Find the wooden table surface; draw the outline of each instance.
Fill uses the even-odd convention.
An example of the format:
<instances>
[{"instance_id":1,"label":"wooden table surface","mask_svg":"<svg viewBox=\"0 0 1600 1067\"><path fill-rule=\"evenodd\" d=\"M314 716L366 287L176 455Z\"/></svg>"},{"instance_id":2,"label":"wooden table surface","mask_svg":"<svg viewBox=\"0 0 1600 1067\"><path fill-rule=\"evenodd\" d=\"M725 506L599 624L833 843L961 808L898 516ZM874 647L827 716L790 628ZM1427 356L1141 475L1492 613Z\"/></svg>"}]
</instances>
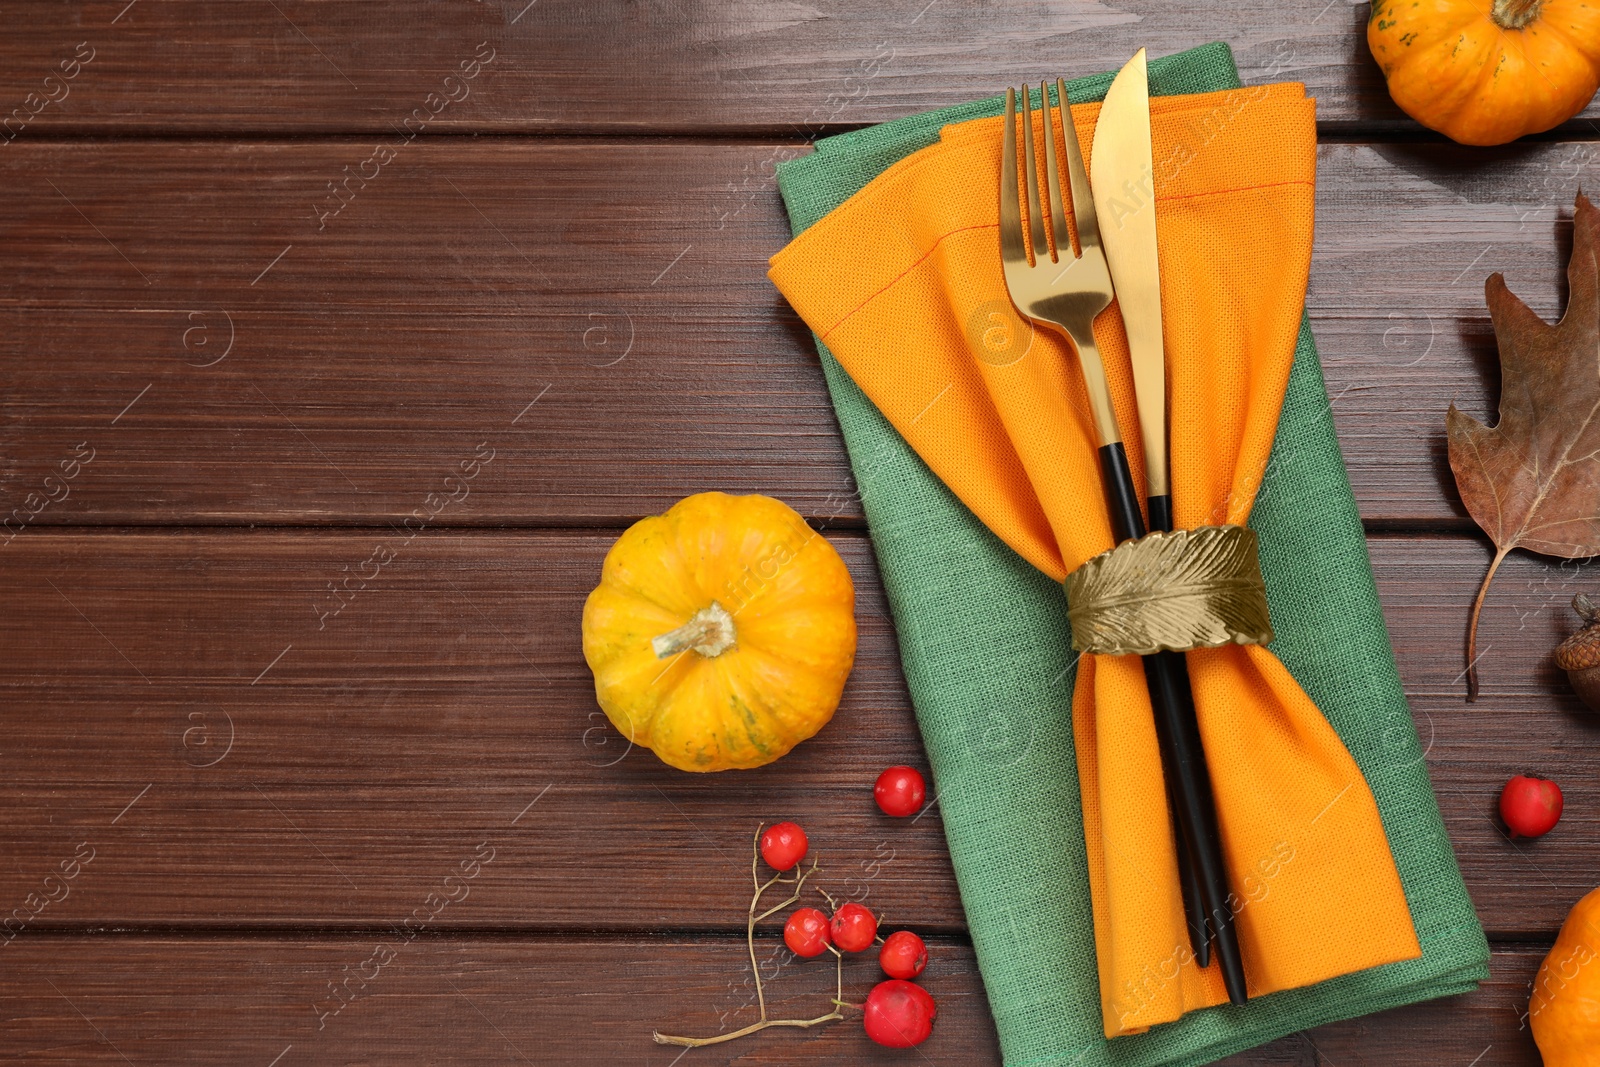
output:
<instances>
[{"instance_id":1,"label":"wooden table surface","mask_svg":"<svg viewBox=\"0 0 1600 1067\"><path fill-rule=\"evenodd\" d=\"M800 818L841 884L931 941L939 1024L919 1055L876 1049L853 1021L691 1052L681 1063L998 1063L998 1050L937 818L892 825L870 805L869 782L888 763L924 764L865 527L809 334L763 276L787 229L771 173L815 137L989 94L1007 81L1108 70L1142 44L1161 55L1220 37L1234 46L1245 81L1300 78L1319 100L1322 148L1310 311L1402 674L1459 861L1495 951L1492 977L1478 993L1291 1035L1229 1064L1536 1064L1523 1016L1530 979L1571 903L1600 880L1600 722L1581 709L1550 660L1586 568L1518 554L1504 567L1482 621L1482 702L1463 703L1463 624L1490 550L1461 508L1444 459L1444 407L1492 418L1499 383L1481 284L1496 269L1547 318L1560 312L1573 194L1600 174L1600 106L1531 144L1470 151L1425 134L1390 103L1363 41L1367 5L1325 0L1184 4L1146 0L808 0L594 3L571 0L0 0L0 354L1 585L6 605L0 800L0 1061L66 1064L674 1064L649 1031L716 1032L754 1018L742 943L750 835L758 819ZM837 719L815 739L765 770L706 779L673 772L605 727L580 651L579 612L607 547L629 522L704 489L776 494L824 529L857 576L862 649ZM1499 784L1524 769L1562 781L1568 814L1549 839L1512 844L1491 819ZM778 1008L810 1012L832 985L827 965L787 965L774 929L760 944ZM478 456L470 485L445 480Z\"/></svg>"}]
</instances>

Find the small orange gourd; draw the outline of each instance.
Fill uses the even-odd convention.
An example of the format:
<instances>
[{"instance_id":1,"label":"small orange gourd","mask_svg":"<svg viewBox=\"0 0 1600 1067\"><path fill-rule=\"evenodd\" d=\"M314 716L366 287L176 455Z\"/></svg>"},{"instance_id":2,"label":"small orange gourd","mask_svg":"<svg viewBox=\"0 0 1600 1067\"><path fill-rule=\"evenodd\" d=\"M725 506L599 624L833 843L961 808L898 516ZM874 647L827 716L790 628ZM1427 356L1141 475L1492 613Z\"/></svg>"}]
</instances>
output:
<instances>
[{"instance_id":1,"label":"small orange gourd","mask_svg":"<svg viewBox=\"0 0 1600 1067\"><path fill-rule=\"evenodd\" d=\"M595 678L596 698L614 726L634 743L647 746L668 765L691 772L758 767L774 761L817 732L833 715L853 663L856 641L853 580L836 550L783 502L759 495L735 496L713 492L687 497L662 515L640 520L606 554L600 584L586 600L582 623L584 655Z\"/></svg>"},{"instance_id":2,"label":"small orange gourd","mask_svg":"<svg viewBox=\"0 0 1600 1067\"><path fill-rule=\"evenodd\" d=\"M1546 1067L1592 1067L1600 1062L1600 888L1590 892L1573 907L1535 979L1529 1010L1529 1024Z\"/></svg>"},{"instance_id":3,"label":"small orange gourd","mask_svg":"<svg viewBox=\"0 0 1600 1067\"><path fill-rule=\"evenodd\" d=\"M1497 145L1553 128L1583 111L1600 86L1600 4L1594 0L1373 0L1368 27L1368 46L1381 67L1394 100L1409 116L1465 145Z\"/></svg>"}]
</instances>

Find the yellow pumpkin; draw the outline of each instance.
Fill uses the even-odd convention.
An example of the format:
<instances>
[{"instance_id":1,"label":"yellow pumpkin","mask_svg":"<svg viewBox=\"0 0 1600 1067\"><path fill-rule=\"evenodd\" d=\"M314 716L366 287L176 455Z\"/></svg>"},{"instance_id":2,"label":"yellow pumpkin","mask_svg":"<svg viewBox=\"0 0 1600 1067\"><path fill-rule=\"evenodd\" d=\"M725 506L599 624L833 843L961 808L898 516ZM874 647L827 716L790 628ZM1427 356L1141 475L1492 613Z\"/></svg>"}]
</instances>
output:
<instances>
[{"instance_id":1,"label":"yellow pumpkin","mask_svg":"<svg viewBox=\"0 0 1600 1067\"><path fill-rule=\"evenodd\" d=\"M1600 1062L1600 889L1593 890L1577 903L1568 916L1555 943L1539 969L1529 1007L1529 1023L1546 1067L1596 1067Z\"/></svg>"},{"instance_id":2,"label":"yellow pumpkin","mask_svg":"<svg viewBox=\"0 0 1600 1067\"><path fill-rule=\"evenodd\" d=\"M1583 111L1600 86L1600 4L1594 0L1373 0L1368 28L1368 45L1385 75L1392 98L1414 119L1466 145L1498 145L1555 127Z\"/></svg>"},{"instance_id":3,"label":"yellow pumpkin","mask_svg":"<svg viewBox=\"0 0 1600 1067\"><path fill-rule=\"evenodd\" d=\"M778 759L829 722L837 706L856 651L854 591L850 573L834 548L783 502L759 495L735 496L715 492L686 497L663 515L640 520L607 553L599 586L588 596L583 613L583 649L594 678L598 702L618 730L676 768L695 772L758 767Z\"/></svg>"}]
</instances>

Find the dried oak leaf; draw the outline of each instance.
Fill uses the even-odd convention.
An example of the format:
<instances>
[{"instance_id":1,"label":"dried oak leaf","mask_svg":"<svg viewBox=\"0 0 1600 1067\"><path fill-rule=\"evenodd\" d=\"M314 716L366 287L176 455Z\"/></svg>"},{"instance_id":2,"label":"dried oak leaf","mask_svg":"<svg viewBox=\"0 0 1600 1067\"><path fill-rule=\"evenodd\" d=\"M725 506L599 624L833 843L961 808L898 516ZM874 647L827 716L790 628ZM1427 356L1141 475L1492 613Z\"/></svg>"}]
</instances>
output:
<instances>
[{"instance_id":1,"label":"dried oak leaf","mask_svg":"<svg viewBox=\"0 0 1600 1067\"><path fill-rule=\"evenodd\" d=\"M1472 608L1467 649L1469 700L1477 698L1476 633L1478 619L1489 584L1505 556L1515 547L1568 559L1600 555L1600 211L1580 193L1576 202L1573 253L1569 267L1570 303L1560 324L1552 328L1509 291L1499 272L1487 279L1486 296L1497 337L1502 373L1500 420L1492 429L1450 406L1446 419L1449 459L1464 505L1495 544L1496 552Z\"/></svg>"}]
</instances>

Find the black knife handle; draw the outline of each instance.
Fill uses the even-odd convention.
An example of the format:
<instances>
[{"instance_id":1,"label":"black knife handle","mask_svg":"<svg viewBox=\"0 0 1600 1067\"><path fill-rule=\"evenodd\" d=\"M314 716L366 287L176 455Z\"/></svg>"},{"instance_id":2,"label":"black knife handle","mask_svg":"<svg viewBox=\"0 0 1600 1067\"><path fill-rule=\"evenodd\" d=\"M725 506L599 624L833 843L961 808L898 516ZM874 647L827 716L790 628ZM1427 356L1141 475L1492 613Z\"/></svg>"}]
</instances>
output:
<instances>
[{"instance_id":1,"label":"black knife handle","mask_svg":"<svg viewBox=\"0 0 1600 1067\"><path fill-rule=\"evenodd\" d=\"M1173 531L1172 497L1169 493L1157 496L1147 497L1147 505L1149 516L1149 531Z\"/></svg>"}]
</instances>

